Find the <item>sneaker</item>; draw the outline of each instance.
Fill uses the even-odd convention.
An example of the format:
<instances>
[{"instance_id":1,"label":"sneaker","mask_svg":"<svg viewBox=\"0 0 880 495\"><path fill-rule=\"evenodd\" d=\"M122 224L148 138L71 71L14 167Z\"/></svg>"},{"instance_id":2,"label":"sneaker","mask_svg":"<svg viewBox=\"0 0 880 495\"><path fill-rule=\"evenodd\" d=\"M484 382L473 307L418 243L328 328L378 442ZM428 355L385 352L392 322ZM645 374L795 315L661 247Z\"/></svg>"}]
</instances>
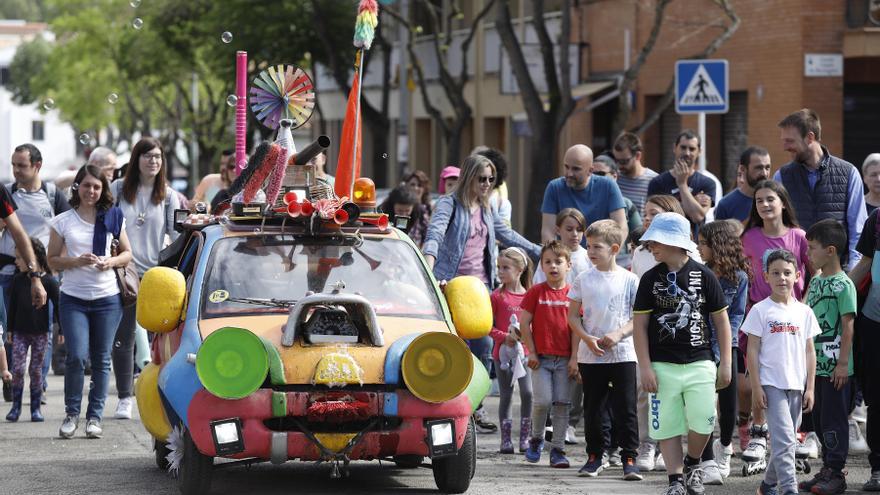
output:
<instances>
[{"instance_id":1,"label":"sneaker","mask_svg":"<svg viewBox=\"0 0 880 495\"><path fill-rule=\"evenodd\" d=\"M766 458L767 444L767 437L768 431L766 425L753 425L750 431L750 440L747 448L743 451L741 456L744 461L749 463L758 461Z\"/></svg>"},{"instance_id":2,"label":"sneaker","mask_svg":"<svg viewBox=\"0 0 880 495\"><path fill-rule=\"evenodd\" d=\"M658 453L655 459L654 464L654 470L657 471L666 471L666 467L664 459L662 453Z\"/></svg>"},{"instance_id":3,"label":"sneaker","mask_svg":"<svg viewBox=\"0 0 880 495\"><path fill-rule=\"evenodd\" d=\"M125 398L119 399L115 413L114 417L117 419L131 419L132 415L133 401L132 397L127 397Z\"/></svg>"},{"instance_id":4,"label":"sneaker","mask_svg":"<svg viewBox=\"0 0 880 495\"><path fill-rule=\"evenodd\" d=\"M568 445L573 445L578 443L576 436L575 427L570 425L566 428L564 443Z\"/></svg>"},{"instance_id":5,"label":"sneaker","mask_svg":"<svg viewBox=\"0 0 880 495\"><path fill-rule=\"evenodd\" d=\"M818 495L836 495L845 493L847 486L845 479L846 472L836 470L831 470L828 476L824 479L816 483L811 489L811 493Z\"/></svg>"},{"instance_id":6,"label":"sneaker","mask_svg":"<svg viewBox=\"0 0 880 495\"><path fill-rule=\"evenodd\" d=\"M682 483L678 481L673 481L675 482L670 483L666 489L663 493L663 495L687 495L687 491Z\"/></svg>"},{"instance_id":7,"label":"sneaker","mask_svg":"<svg viewBox=\"0 0 880 495\"><path fill-rule=\"evenodd\" d=\"M498 429L497 425L491 422L485 408L481 407L475 411L474 416L475 423L478 430L482 433L495 433Z\"/></svg>"},{"instance_id":8,"label":"sneaker","mask_svg":"<svg viewBox=\"0 0 880 495\"><path fill-rule=\"evenodd\" d=\"M552 448L550 452L550 467L555 468L569 468L570 466L569 460L565 456L565 452L556 448Z\"/></svg>"},{"instance_id":9,"label":"sneaker","mask_svg":"<svg viewBox=\"0 0 880 495\"><path fill-rule=\"evenodd\" d=\"M733 453L733 449L732 445L725 446L721 444L720 439L715 439L712 446L714 458L719 472L723 478L727 478L730 473L730 461Z\"/></svg>"},{"instance_id":10,"label":"sneaker","mask_svg":"<svg viewBox=\"0 0 880 495\"><path fill-rule=\"evenodd\" d=\"M85 434L87 438L94 439L98 439L102 437L103 433L101 422L100 420L93 418L88 420L85 430Z\"/></svg>"},{"instance_id":11,"label":"sneaker","mask_svg":"<svg viewBox=\"0 0 880 495\"><path fill-rule=\"evenodd\" d=\"M655 469L655 445L650 442L645 442L640 445L638 457L636 459L636 464L641 472L649 472Z\"/></svg>"},{"instance_id":12,"label":"sneaker","mask_svg":"<svg viewBox=\"0 0 880 495\"><path fill-rule=\"evenodd\" d=\"M777 487L767 484L762 480L756 492L756 495L778 495Z\"/></svg>"},{"instance_id":13,"label":"sneaker","mask_svg":"<svg viewBox=\"0 0 880 495\"><path fill-rule=\"evenodd\" d=\"M698 465L693 466L684 466L684 477L688 495L703 495L705 491L703 480L703 469Z\"/></svg>"},{"instance_id":14,"label":"sneaker","mask_svg":"<svg viewBox=\"0 0 880 495\"><path fill-rule=\"evenodd\" d=\"M799 458L810 458L814 459L818 458L820 444L817 435L813 432L808 432L802 441L799 440L796 450L796 456Z\"/></svg>"},{"instance_id":15,"label":"sneaker","mask_svg":"<svg viewBox=\"0 0 880 495\"><path fill-rule=\"evenodd\" d=\"M44 389L41 394L40 400L40 404L42 405L46 405L47 403L46 391Z\"/></svg>"},{"instance_id":16,"label":"sneaker","mask_svg":"<svg viewBox=\"0 0 880 495\"><path fill-rule=\"evenodd\" d=\"M607 460L607 467L621 467L623 464L620 453L619 449L610 449L606 451L604 456Z\"/></svg>"},{"instance_id":17,"label":"sneaker","mask_svg":"<svg viewBox=\"0 0 880 495\"><path fill-rule=\"evenodd\" d=\"M863 485L862 490L868 492L880 492L880 470L875 470L871 472L871 476L865 484Z\"/></svg>"},{"instance_id":18,"label":"sneaker","mask_svg":"<svg viewBox=\"0 0 880 495\"><path fill-rule=\"evenodd\" d=\"M524 455L527 461L531 463L535 463L539 462L544 445L544 441L541 437L529 439L529 446Z\"/></svg>"},{"instance_id":19,"label":"sneaker","mask_svg":"<svg viewBox=\"0 0 880 495\"><path fill-rule=\"evenodd\" d=\"M749 430L750 432L750 427L749 423L745 423L738 426L738 434L740 446L740 453L746 450L750 439Z\"/></svg>"},{"instance_id":20,"label":"sneaker","mask_svg":"<svg viewBox=\"0 0 880 495\"><path fill-rule=\"evenodd\" d=\"M641 475L635 459L631 457L627 457L623 463L623 470L624 474L623 479L627 481L639 481L643 480L643 476Z\"/></svg>"},{"instance_id":21,"label":"sneaker","mask_svg":"<svg viewBox=\"0 0 880 495\"><path fill-rule=\"evenodd\" d=\"M715 460L707 460L699 463L699 468L703 471L702 476L704 486L705 485L723 485L723 477Z\"/></svg>"},{"instance_id":22,"label":"sneaker","mask_svg":"<svg viewBox=\"0 0 880 495\"><path fill-rule=\"evenodd\" d=\"M812 488L820 482L826 479L831 473L831 469L827 467L823 466L820 471L815 474L812 479L801 481L798 485L798 491L811 492Z\"/></svg>"},{"instance_id":23,"label":"sneaker","mask_svg":"<svg viewBox=\"0 0 880 495\"><path fill-rule=\"evenodd\" d=\"M587 461L578 472L578 476L585 477L596 477L605 469L600 455L590 453Z\"/></svg>"},{"instance_id":24,"label":"sneaker","mask_svg":"<svg viewBox=\"0 0 880 495\"><path fill-rule=\"evenodd\" d=\"M863 454L868 452L868 447L864 436L858 423L855 419L849 419L849 455L858 454Z\"/></svg>"},{"instance_id":25,"label":"sneaker","mask_svg":"<svg viewBox=\"0 0 880 495\"><path fill-rule=\"evenodd\" d=\"M853 419L860 423L867 423L867 405L862 401L855 407L851 415L851 419Z\"/></svg>"},{"instance_id":26,"label":"sneaker","mask_svg":"<svg viewBox=\"0 0 880 495\"><path fill-rule=\"evenodd\" d=\"M73 437L78 427L78 423L79 417L74 415L67 415L64 420L59 430L59 435L61 438L68 439Z\"/></svg>"}]
</instances>

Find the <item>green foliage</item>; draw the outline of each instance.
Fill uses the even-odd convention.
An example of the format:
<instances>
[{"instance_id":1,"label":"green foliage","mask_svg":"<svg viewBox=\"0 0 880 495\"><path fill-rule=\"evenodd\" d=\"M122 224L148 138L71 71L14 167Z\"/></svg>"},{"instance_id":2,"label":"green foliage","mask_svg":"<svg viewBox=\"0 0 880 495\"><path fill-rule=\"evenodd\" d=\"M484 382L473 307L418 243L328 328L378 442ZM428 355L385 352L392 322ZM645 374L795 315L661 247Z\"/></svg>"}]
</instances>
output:
<instances>
[{"instance_id":1,"label":"green foliage","mask_svg":"<svg viewBox=\"0 0 880 495\"><path fill-rule=\"evenodd\" d=\"M23 44L17 49L9 68L10 76L7 87L12 93L13 101L19 104L30 104L36 100L36 95L31 91L30 78L43 71L50 52L50 44L41 37L37 37L33 40Z\"/></svg>"}]
</instances>

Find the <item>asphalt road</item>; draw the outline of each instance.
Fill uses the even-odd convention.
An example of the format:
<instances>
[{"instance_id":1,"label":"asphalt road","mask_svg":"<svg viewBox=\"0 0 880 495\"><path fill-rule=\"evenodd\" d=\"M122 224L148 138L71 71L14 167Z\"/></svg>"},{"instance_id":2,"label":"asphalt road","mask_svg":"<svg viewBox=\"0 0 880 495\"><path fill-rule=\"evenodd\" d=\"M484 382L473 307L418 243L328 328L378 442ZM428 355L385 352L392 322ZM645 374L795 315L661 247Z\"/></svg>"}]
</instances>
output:
<instances>
[{"instance_id":1,"label":"asphalt road","mask_svg":"<svg viewBox=\"0 0 880 495\"><path fill-rule=\"evenodd\" d=\"M75 439L61 440L56 436L63 417L62 377L51 376L45 423L30 423L27 405L21 422L14 424L3 421L10 404L0 403L0 495L66 494L140 494L149 495L178 493L175 479L155 466L151 439L138 420L112 420L116 404L115 394L108 401L103 440L89 440L84 437L82 423ZM259 464L248 467L241 466L215 471L212 493L217 495L249 493L272 494L340 494L345 493L408 494L437 493L430 469L399 469L390 463L358 462L352 464L349 477L332 481L329 466L289 462L281 466ZM548 467L546 457L537 465L527 464L520 455L501 455L497 453L500 437L496 434L479 434L477 471L468 494L599 494L603 495L661 493L666 482L666 473L648 473L644 482L624 482L620 467L607 470L595 479L578 478L575 471L584 462L583 443L568 448L572 469L555 470ZM707 494L753 494L760 477L743 478L739 473L740 463L735 458L732 473L723 486L707 487ZM850 458L849 474L850 493L856 493L869 474L866 455ZM486 402L494 416L497 398L489 398Z\"/></svg>"}]
</instances>

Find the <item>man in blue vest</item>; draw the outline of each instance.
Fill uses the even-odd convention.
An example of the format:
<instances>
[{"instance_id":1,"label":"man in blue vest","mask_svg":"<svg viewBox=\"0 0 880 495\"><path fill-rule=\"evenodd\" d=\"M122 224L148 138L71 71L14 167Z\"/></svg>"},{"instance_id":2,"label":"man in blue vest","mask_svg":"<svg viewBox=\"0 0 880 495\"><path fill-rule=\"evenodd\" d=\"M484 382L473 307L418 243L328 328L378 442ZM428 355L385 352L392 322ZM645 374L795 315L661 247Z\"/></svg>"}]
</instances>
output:
<instances>
[{"instance_id":1,"label":"man in blue vest","mask_svg":"<svg viewBox=\"0 0 880 495\"><path fill-rule=\"evenodd\" d=\"M831 155L826 147L820 143L821 127L819 117L815 111L805 108L791 114L779 122L783 147L792 157L792 161L778 170L773 179L782 183L789 193L801 228L805 230L819 220L830 218L837 220L844 225L848 232L849 268L862 257L856 249L867 215L864 198L863 182L857 169L850 163Z\"/></svg>"}]
</instances>

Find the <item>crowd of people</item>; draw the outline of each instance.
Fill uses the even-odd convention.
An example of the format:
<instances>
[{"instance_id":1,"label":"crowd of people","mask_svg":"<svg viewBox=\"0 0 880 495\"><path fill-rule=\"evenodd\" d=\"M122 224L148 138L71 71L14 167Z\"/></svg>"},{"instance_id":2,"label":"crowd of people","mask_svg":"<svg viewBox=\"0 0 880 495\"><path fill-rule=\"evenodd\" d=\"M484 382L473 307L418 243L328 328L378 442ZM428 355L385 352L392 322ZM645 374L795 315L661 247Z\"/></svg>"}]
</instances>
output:
<instances>
[{"instance_id":1,"label":"crowd of people","mask_svg":"<svg viewBox=\"0 0 880 495\"><path fill-rule=\"evenodd\" d=\"M621 466L624 480L640 481L647 470L666 470L669 494L700 494L730 475L735 435L747 473L765 472L757 490L761 494L837 494L846 491L846 460L852 452L867 451L872 473L862 489L880 492L880 365L868 357L880 344L880 273L880 223L880 154L869 155L860 169L832 155L821 142L821 124L815 112L804 108L779 121L783 148L793 158L772 176L768 150L757 146L745 148L738 163L736 187L723 196L719 180L697 166L702 144L694 131L684 130L675 138L673 168L659 174L644 166L640 137L624 131L610 149L599 154L579 143L563 154L563 176L548 182L541 206L540 244L525 238L512 228L506 183L508 164L500 150L479 146L459 165L442 169L434 198L430 177L419 170L406 175L379 206L393 221L405 217L406 231L439 282L466 274L480 279L491 292L494 327L486 338L467 340L470 349L498 381L501 454L522 453L526 462L539 463L548 441L550 467L569 468L565 445L577 444L576 426L583 420L586 461L577 475L594 478L611 466ZM12 404L6 420L19 421L28 377L32 421L41 421L52 346L64 345L65 417L58 435L71 439L79 428L85 374L91 373L84 435L100 439L112 363L117 393L115 418L131 418L133 375L148 359L135 353L135 341L147 339L135 320L134 305L124 305L114 270L132 263L139 275L158 264L160 249L175 238L173 210L204 202L216 210L227 200L235 169L232 151L222 153L219 173L205 176L190 201L168 185L164 152L158 140L147 137L134 144L128 164L120 169L112 150L96 148L68 186L40 180L41 152L30 143L16 147L11 159L16 182L0 188L0 278L3 351L0 362L6 400ZM798 483L797 470L803 459L821 455L821 469ZM473 418L482 433L500 430L481 404ZM334 181L324 170L325 155L319 153L311 164L324 181ZM513 391L520 393L519 425L514 432Z\"/></svg>"}]
</instances>

